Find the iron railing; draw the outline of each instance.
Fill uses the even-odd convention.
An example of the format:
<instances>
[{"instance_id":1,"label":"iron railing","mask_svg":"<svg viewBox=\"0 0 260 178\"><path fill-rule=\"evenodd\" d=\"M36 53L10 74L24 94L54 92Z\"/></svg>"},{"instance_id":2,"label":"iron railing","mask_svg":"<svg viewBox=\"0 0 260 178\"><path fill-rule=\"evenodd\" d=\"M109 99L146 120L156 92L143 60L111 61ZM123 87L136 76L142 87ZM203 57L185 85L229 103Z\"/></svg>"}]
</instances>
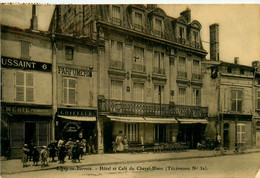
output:
<instances>
[{"instance_id":1,"label":"iron railing","mask_svg":"<svg viewBox=\"0 0 260 178\"><path fill-rule=\"evenodd\" d=\"M98 103L99 111L100 112L112 114L136 115L143 116L160 116L169 117L173 116L184 117L191 117L198 118L207 117L208 115L208 107L193 106L165 104L154 103L138 102L132 101L116 100L104 99L100 99Z\"/></svg>"}]
</instances>

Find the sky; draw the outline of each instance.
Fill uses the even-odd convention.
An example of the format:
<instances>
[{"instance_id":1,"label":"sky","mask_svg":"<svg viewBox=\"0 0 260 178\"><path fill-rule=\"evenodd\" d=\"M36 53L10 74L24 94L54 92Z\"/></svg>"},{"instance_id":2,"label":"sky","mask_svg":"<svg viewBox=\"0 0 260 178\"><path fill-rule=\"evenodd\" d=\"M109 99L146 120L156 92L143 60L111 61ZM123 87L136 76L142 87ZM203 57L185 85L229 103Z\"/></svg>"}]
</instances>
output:
<instances>
[{"instance_id":1,"label":"sky","mask_svg":"<svg viewBox=\"0 0 260 178\"><path fill-rule=\"evenodd\" d=\"M159 4L158 6L164 10L167 15L175 18L180 16L180 12L184 11L188 6L191 10L191 16L192 20L197 20L202 24L201 36L204 47L209 54L209 26L214 23L218 23L220 32L220 60L228 62L233 62L235 57L239 57L239 63L245 65L251 65L252 61L260 60L260 3L258 4ZM31 9L32 5L1 5L1 24L16 26L22 28L30 28ZM54 9L54 5L37 5L38 28L44 31L48 30L49 25ZM207 54L206 58L209 59L211 55Z\"/></svg>"}]
</instances>

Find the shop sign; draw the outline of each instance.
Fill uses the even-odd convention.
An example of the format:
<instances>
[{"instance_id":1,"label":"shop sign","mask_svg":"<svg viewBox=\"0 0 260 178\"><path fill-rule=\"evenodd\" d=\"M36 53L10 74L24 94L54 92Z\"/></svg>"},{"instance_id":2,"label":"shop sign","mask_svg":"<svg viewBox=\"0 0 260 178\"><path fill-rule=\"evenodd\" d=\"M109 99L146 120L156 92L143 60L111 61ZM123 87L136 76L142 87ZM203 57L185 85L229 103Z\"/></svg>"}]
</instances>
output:
<instances>
[{"instance_id":1,"label":"shop sign","mask_svg":"<svg viewBox=\"0 0 260 178\"><path fill-rule=\"evenodd\" d=\"M5 68L18 68L26 70L34 70L50 72L52 68L52 64L39 62L32 61L19 59L7 57L2 56L1 59L1 66Z\"/></svg>"},{"instance_id":2,"label":"shop sign","mask_svg":"<svg viewBox=\"0 0 260 178\"><path fill-rule=\"evenodd\" d=\"M43 108L28 106L2 106L2 111L8 112L12 114L29 114L46 115L51 115L51 109L49 108Z\"/></svg>"},{"instance_id":3,"label":"shop sign","mask_svg":"<svg viewBox=\"0 0 260 178\"><path fill-rule=\"evenodd\" d=\"M70 116L90 116L88 117L92 116L95 117L96 115L96 110L90 110L76 109L72 109L58 108L57 114L59 115Z\"/></svg>"},{"instance_id":4,"label":"shop sign","mask_svg":"<svg viewBox=\"0 0 260 178\"><path fill-rule=\"evenodd\" d=\"M58 66L58 74L71 76L88 77L92 77L92 72L90 70L80 69L73 68L67 67Z\"/></svg>"}]
</instances>

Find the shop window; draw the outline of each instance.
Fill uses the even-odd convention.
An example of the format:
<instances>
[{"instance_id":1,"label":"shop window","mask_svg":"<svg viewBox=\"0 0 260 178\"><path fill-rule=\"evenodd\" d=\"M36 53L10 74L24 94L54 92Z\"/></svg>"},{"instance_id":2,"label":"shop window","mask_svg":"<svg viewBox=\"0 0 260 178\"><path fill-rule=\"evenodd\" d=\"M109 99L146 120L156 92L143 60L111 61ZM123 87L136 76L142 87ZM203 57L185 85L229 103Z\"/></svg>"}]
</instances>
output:
<instances>
[{"instance_id":1,"label":"shop window","mask_svg":"<svg viewBox=\"0 0 260 178\"><path fill-rule=\"evenodd\" d=\"M144 84L142 83L134 83L133 88L134 88L133 93L134 97L134 101L136 101L143 102L144 100Z\"/></svg>"},{"instance_id":2,"label":"shop window","mask_svg":"<svg viewBox=\"0 0 260 178\"><path fill-rule=\"evenodd\" d=\"M16 72L16 101L27 102L33 102L34 100L34 75L32 73L20 72Z\"/></svg>"},{"instance_id":3,"label":"shop window","mask_svg":"<svg viewBox=\"0 0 260 178\"><path fill-rule=\"evenodd\" d=\"M153 71L154 73L165 74L164 65L164 53L162 53L155 51L154 54L154 69Z\"/></svg>"},{"instance_id":4,"label":"shop window","mask_svg":"<svg viewBox=\"0 0 260 178\"><path fill-rule=\"evenodd\" d=\"M257 107L256 105L257 110L260 110L260 91L257 91L256 94L256 99Z\"/></svg>"},{"instance_id":5,"label":"shop window","mask_svg":"<svg viewBox=\"0 0 260 178\"><path fill-rule=\"evenodd\" d=\"M166 124L155 124L155 142L163 143L166 142Z\"/></svg>"},{"instance_id":6,"label":"shop window","mask_svg":"<svg viewBox=\"0 0 260 178\"><path fill-rule=\"evenodd\" d=\"M114 68L117 68L122 69L123 67L123 43L116 41L111 41L111 59L110 63L111 62L110 66Z\"/></svg>"},{"instance_id":7,"label":"shop window","mask_svg":"<svg viewBox=\"0 0 260 178\"><path fill-rule=\"evenodd\" d=\"M30 43L29 42L21 41L21 58L25 59L29 59L30 57Z\"/></svg>"},{"instance_id":8,"label":"shop window","mask_svg":"<svg viewBox=\"0 0 260 178\"><path fill-rule=\"evenodd\" d=\"M139 124L137 123L130 123L128 124L124 124L124 128L125 134L127 138L128 142L139 142Z\"/></svg>"},{"instance_id":9,"label":"shop window","mask_svg":"<svg viewBox=\"0 0 260 178\"><path fill-rule=\"evenodd\" d=\"M73 60L74 48L69 46L65 46L65 59L71 61Z\"/></svg>"},{"instance_id":10,"label":"shop window","mask_svg":"<svg viewBox=\"0 0 260 178\"><path fill-rule=\"evenodd\" d=\"M242 90L231 90L231 111L240 112L242 112L242 96L243 94Z\"/></svg>"},{"instance_id":11,"label":"shop window","mask_svg":"<svg viewBox=\"0 0 260 178\"><path fill-rule=\"evenodd\" d=\"M76 79L72 78L64 78L63 83L64 86L63 87L64 104L76 104L76 102L77 90L76 92L77 83Z\"/></svg>"},{"instance_id":12,"label":"shop window","mask_svg":"<svg viewBox=\"0 0 260 178\"><path fill-rule=\"evenodd\" d=\"M23 132L24 134L24 124L22 123L10 123L10 147L13 148L22 148L24 143Z\"/></svg>"},{"instance_id":13,"label":"shop window","mask_svg":"<svg viewBox=\"0 0 260 178\"><path fill-rule=\"evenodd\" d=\"M134 50L133 66L133 70L136 71L144 72L145 71L144 60L144 49L142 48L136 47L135 45Z\"/></svg>"},{"instance_id":14,"label":"shop window","mask_svg":"<svg viewBox=\"0 0 260 178\"><path fill-rule=\"evenodd\" d=\"M246 141L246 125L244 124L237 124L237 143L245 143Z\"/></svg>"},{"instance_id":15,"label":"shop window","mask_svg":"<svg viewBox=\"0 0 260 178\"><path fill-rule=\"evenodd\" d=\"M163 103L164 102L163 97L164 99L164 86L156 85L154 85L154 102L157 103Z\"/></svg>"},{"instance_id":16,"label":"shop window","mask_svg":"<svg viewBox=\"0 0 260 178\"><path fill-rule=\"evenodd\" d=\"M111 98L114 99L118 100L122 100L123 92L123 82L121 81L113 81L112 79L111 84Z\"/></svg>"},{"instance_id":17,"label":"shop window","mask_svg":"<svg viewBox=\"0 0 260 178\"><path fill-rule=\"evenodd\" d=\"M201 90L199 89L193 89L193 105L196 106L201 106Z\"/></svg>"},{"instance_id":18,"label":"shop window","mask_svg":"<svg viewBox=\"0 0 260 178\"><path fill-rule=\"evenodd\" d=\"M185 105L186 101L186 89L184 88L179 88L178 103L178 104L183 105Z\"/></svg>"}]
</instances>

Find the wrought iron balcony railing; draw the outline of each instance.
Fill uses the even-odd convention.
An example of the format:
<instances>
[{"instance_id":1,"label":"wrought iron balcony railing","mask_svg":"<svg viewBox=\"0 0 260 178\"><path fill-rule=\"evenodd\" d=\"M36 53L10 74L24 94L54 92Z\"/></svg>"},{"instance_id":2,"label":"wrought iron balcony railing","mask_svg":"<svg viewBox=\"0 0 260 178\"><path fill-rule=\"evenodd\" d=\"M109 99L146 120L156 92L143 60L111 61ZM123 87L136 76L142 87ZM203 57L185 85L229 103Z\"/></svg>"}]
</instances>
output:
<instances>
[{"instance_id":1,"label":"wrought iron balcony railing","mask_svg":"<svg viewBox=\"0 0 260 178\"><path fill-rule=\"evenodd\" d=\"M191 117L198 118L207 117L208 113L208 107L193 106L177 105L162 104L154 103L136 102L132 101L114 100L105 99L101 99L98 104L99 110L99 112L103 113L116 114L137 115L144 116L166 116L171 117L175 116L184 117Z\"/></svg>"},{"instance_id":2,"label":"wrought iron balcony railing","mask_svg":"<svg viewBox=\"0 0 260 178\"><path fill-rule=\"evenodd\" d=\"M132 66L132 70L138 72L145 72L145 66L143 65L137 64L133 64Z\"/></svg>"},{"instance_id":3,"label":"wrought iron balcony railing","mask_svg":"<svg viewBox=\"0 0 260 178\"><path fill-rule=\"evenodd\" d=\"M110 68L121 69L123 69L124 66L122 65L125 64L121 61L111 60L110 63Z\"/></svg>"},{"instance_id":4,"label":"wrought iron balcony railing","mask_svg":"<svg viewBox=\"0 0 260 178\"><path fill-rule=\"evenodd\" d=\"M153 69L153 73L155 73L165 75L165 69L163 68L154 67Z\"/></svg>"},{"instance_id":5,"label":"wrought iron balcony railing","mask_svg":"<svg viewBox=\"0 0 260 178\"><path fill-rule=\"evenodd\" d=\"M202 80L202 75L200 74L192 74L192 79L195 80Z\"/></svg>"},{"instance_id":6,"label":"wrought iron balcony railing","mask_svg":"<svg viewBox=\"0 0 260 178\"><path fill-rule=\"evenodd\" d=\"M178 71L178 78L187 78L187 72L182 71Z\"/></svg>"}]
</instances>

